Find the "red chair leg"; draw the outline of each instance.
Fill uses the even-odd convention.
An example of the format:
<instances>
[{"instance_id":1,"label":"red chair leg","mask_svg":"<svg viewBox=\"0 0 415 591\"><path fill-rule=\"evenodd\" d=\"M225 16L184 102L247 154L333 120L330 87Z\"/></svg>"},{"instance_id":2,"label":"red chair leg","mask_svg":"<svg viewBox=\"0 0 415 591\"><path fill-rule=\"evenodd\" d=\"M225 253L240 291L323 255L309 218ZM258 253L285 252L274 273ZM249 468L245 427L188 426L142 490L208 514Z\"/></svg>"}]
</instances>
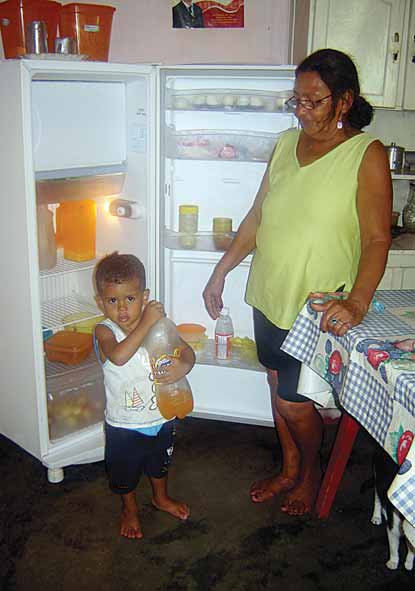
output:
<instances>
[{"instance_id":1,"label":"red chair leg","mask_svg":"<svg viewBox=\"0 0 415 591\"><path fill-rule=\"evenodd\" d=\"M328 517L347 463L353 447L354 442L360 427L359 423L348 414L343 412L340 422L335 441L331 452L329 462L317 498L315 510L318 517L323 519Z\"/></svg>"}]
</instances>

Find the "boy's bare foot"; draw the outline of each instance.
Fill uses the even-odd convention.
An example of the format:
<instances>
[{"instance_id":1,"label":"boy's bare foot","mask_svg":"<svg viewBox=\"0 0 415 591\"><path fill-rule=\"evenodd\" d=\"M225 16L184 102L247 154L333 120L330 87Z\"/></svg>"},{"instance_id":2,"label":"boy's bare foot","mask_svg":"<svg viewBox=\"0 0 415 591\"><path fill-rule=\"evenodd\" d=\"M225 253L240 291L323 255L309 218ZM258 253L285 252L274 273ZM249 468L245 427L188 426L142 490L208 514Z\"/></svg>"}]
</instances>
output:
<instances>
[{"instance_id":1,"label":"boy's bare foot","mask_svg":"<svg viewBox=\"0 0 415 591\"><path fill-rule=\"evenodd\" d=\"M315 468L306 474L301 482L299 483L287 494L281 507L281 511L293 516L302 516L311 513L313 509L320 485L322 475L319 463Z\"/></svg>"},{"instance_id":2,"label":"boy's bare foot","mask_svg":"<svg viewBox=\"0 0 415 591\"><path fill-rule=\"evenodd\" d=\"M132 539L139 539L143 537L143 535L138 517L138 512L131 511L125 508L121 511L121 523L120 532L122 536Z\"/></svg>"},{"instance_id":3,"label":"boy's bare foot","mask_svg":"<svg viewBox=\"0 0 415 591\"><path fill-rule=\"evenodd\" d=\"M167 496L164 499L156 501L153 497L152 503L155 508L159 510L164 511L179 519L184 520L188 519L190 512L188 505L182 502L177 501Z\"/></svg>"},{"instance_id":4,"label":"boy's bare foot","mask_svg":"<svg viewBox=\"0 0 415 591\"><path fill-rule=\"evenodd\" d=\"M268 478L262 480L256 481L251 485L250 492L251 501L255 503L261 503L269 500L282 492L286 492L290 490L295 486L296 482L294 479L286 478L281 474L277 474L279 475Z\"/></svg>"}]
</instances>

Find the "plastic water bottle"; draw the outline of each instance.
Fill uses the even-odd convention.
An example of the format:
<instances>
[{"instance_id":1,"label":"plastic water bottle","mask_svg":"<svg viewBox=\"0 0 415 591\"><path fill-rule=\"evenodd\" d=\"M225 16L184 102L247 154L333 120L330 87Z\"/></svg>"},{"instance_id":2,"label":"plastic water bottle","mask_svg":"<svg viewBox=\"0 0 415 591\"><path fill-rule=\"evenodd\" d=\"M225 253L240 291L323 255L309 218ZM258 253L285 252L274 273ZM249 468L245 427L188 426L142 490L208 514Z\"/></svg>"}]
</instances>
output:
<instances>
[{"instance_id":1,"label":"plastic water bottle","mask_svg":"<svg viewBox=\"0 0 415 591\"><path fill-rule=\"evenodd\" d=\"M232 320L229 314L229 308L223 307L220 313L220 315L216 322L215 329L215 355L217 359L223 360L227 360L231 358L231 340L234 336L234 332Z\"/></svg>"},{"instance_id":2,"label":"plastic water bottle","mask_svg":"<svg viewBox=\"0 0 415 591\"><path fill-rule=\"evenodd\" d=\"M183 418L193 410L193 398L191 389L188 381L185 376L173 384L157 383L157 375L162 374L165 367L171 364L169 357L180 357L180 351L181 343L179 335L175 325L169 318L162 318L150 329L146 336L143 344L147 350L149 355L154 377L155 389L156 397L159 410L163 417L169 420L175 417Z\"/></svg>"}]
</instances>

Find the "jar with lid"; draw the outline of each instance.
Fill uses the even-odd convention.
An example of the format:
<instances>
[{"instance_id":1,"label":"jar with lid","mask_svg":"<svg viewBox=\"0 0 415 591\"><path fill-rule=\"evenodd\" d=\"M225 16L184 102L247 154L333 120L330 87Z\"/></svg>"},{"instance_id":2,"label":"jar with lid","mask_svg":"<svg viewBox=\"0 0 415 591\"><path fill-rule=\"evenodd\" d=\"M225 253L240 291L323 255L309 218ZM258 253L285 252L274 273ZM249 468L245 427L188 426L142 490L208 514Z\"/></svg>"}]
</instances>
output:
<instances>
[{"instance_id":1,"label":"jar with lid","mask_svg":"<svg viewBox=\"0 0 415 591\"><path fill-rule=\"evenodd\" d=\"M231 243L233 238L232 233L232 218L213 218L212 231L213 229L213 237L215 248L218 250L227 250Z\"/></svg>"},{"instance_id":2,"label":"jar with lid","mask_svg":"<svg viewBox=\"0 0 415 591\"><path fill-rule=\"evenodd\" d=\"M410 187L407 202L403 209L403 225L406 231L411 233L415 233L415 183L410 183Z\"/></svg>"},{"instance_id":3,"label":"jar with lid","mask_svg":"<svg viewBox=\"0 0 415 591\"><path fill-rule=\"evenodd\" d=\"M198 230L198 206L194 205L181 205L179 208L179 232L181 235L179 240L180 244L183 248L194 248L196 244L196 234Z\"/></svg>"}]
</instances>

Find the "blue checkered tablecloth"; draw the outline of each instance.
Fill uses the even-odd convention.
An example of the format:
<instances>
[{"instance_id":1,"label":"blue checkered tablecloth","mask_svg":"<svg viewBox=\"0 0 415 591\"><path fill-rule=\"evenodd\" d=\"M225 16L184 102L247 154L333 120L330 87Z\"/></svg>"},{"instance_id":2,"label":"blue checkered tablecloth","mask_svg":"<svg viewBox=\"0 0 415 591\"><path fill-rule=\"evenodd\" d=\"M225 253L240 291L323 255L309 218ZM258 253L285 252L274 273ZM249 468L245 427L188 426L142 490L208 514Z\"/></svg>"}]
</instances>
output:
<instances>
[{"instance_id":1,"label":"blue checkered tablecloth","mask_svg":"<svg viewBox=\"0 0 415 591\"><path fill-rule=\"evenodd\" d=\"M415 443L411 446L415 431L415 320L409 321L405 315L397 315L394 309L406 309L415 317L415 290L398 291L378 291L374 297L385 306L383 311L370 311L360 325L348 331L345 336L339 337L320 331L321 314L313 311L308 302L302 309L282 346L284 350L314 370L329 383L339 404L363 426L400 466L398 474L389 491L389 498L415 527Z\"/></svg>"}]
</instances>

